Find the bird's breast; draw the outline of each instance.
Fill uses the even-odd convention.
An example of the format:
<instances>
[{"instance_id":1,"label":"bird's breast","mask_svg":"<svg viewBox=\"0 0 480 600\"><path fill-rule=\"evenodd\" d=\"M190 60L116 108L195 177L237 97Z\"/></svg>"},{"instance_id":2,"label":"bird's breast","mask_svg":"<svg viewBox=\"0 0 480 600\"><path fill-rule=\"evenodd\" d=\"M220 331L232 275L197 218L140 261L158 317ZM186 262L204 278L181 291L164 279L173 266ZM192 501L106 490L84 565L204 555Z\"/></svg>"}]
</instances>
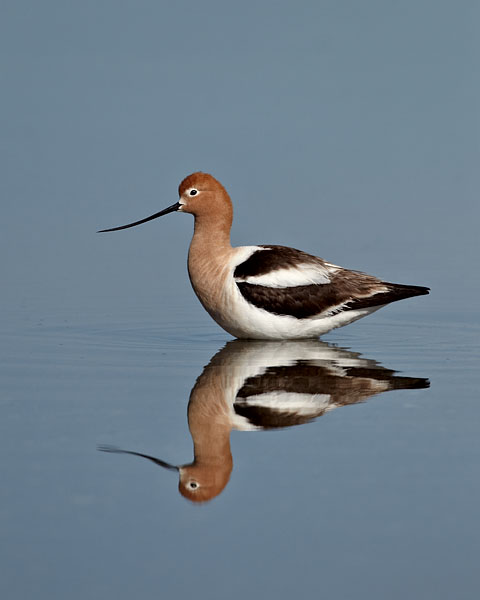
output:
<instances>
[{"instance_id":1,"label":"bird's breast","mask_svg":"<svg viewBox=\"0 0 480 600\"><path fill-rule=\"evenodd\" d=\"M191 283L195 292L205 309L216 319L220 314L224 312L231 285L233 284L231 261L231 256L226 252L209 252L197 253L190 251L188 259L188 270Z\"/></svg>"}]
</instances>

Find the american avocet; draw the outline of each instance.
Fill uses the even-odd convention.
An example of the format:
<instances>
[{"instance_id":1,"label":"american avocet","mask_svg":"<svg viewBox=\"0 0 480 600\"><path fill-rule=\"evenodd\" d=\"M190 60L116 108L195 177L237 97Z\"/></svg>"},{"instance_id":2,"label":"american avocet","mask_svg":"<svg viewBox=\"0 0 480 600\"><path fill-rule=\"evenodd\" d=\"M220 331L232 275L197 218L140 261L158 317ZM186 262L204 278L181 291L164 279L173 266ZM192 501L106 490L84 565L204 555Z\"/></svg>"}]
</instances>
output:
<instances>
[{"instance_id":1,"label":"american avocet","mask_svg":"<svg viewBox=\"0 0 480 600\"><path fill-rule=\"evenodd\" d=\"M288 339L317 337L335 328L346 325L392 302L410 297L430 293L427 287L389 283L367 274L346 269L296 249L275 245L231 247L230 234L233 216L231 199L222 184L209 174L198 172L187 176L179 185L179 201L165 209L146 218L123 226L99 231L106 232L130 228L175 211L193 214L195 218L194 231L188 254L188 270L192 286L201 303L214 320L229 333L238 338L269 339Z\"/></svg>"},{"instance_id":2,"label":"american avocet","mask_svg":"<svg viewBox=\"0 0 480 600\"><path fill-rule=\"evenodd\" d=\"M164 468L179 472L179 492L191 501L202 502L210 500L222 492L230 478L233 467L230 439L231 430L257 431L303 425L337 408L365 401L371 397L391 390L422 389L430 387L428 379L398 376L395 371L383 367L375 361L361 357L358 353L336 347L321 340L306 340L270 342L234 340L229 342L214 356L198 378L191 392L188 407L188 424L194 447L194 461L188 464L174 465L151 455L102 445L97 448L101 451L134 455L145 458Z\"/></svg>"}]
</instances>

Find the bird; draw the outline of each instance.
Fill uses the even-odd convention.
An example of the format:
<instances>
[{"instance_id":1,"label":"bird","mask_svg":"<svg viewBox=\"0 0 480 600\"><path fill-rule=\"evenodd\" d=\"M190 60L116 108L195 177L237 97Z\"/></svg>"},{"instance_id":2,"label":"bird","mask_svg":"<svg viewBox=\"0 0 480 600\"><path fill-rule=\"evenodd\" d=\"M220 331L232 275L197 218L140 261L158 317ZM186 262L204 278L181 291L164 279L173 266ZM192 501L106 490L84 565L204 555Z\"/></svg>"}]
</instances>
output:
<instances>
[{"instance_id":1,"label":"bird","mask_svg":"<svg viewBox=\"0 0 480 600\"><path fill-rule=\"evenodd\" d=\"M274 340L316 338L334 329L351 323L392 302L429 293L428 287L390 283L363 272L347 269L297 249L279 245L264 245L231 247L230 236L233 219L233 204L225 187L213 175L197 171L187 176L179 185L179 201L163 210L141 220L122 226L101 230L97 233L111 232L134 227L173 212L189 213L194 216L194 231L188 253L188 273L193 290L206 311L223 329L236 338Z\"/></svg>"},{"instance_id":2,"label":"bird","mask_svg":"<svg viewBox=\"0 0 480 600\"><path fill-rule=\"evenodd\" d=\"M230 442L231 431L258 432L268 430L276 430L307 424L337 408L362 403L374 396L393 390L416 390L428 388L430 384L427 378L399 376L396 371L383 367L374 360L362 357L359 353L316 339L275 341L231 340L213 356L198 378L191 391L187 411L188 425L193 444L194 459L191 463L174 465L152 455L107 445L98 445L98 451L131 455L147 459L158 466L178 474L178 488L181 495L193 502L207 502L220 495L229 482L234 464Z\"/></svg>"}]
</instances>

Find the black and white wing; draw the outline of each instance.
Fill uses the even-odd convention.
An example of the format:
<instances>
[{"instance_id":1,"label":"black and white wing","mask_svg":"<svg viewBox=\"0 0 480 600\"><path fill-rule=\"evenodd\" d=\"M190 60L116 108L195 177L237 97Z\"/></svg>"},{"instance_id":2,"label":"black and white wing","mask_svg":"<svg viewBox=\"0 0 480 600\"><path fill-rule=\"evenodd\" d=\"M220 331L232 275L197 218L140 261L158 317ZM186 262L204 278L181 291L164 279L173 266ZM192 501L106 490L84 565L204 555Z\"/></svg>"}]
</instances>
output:
<instances>
[{"instance_id":1,"label":"black and white wing","mask_svg":"<svg viewBox=\"0 0 480 600\"><path fill-rule=\"evenodd\" d=\"M329 316L349 310L378 307L400 299L428 293L428 288L423 287L388 283L361 272L348 270L296 249L282 246L268 245L260 246L243 262L235 267L234 278L239 290L244 298L253 305L274 314L292 316L299 319L314 317Z\"/></svg>"}]
</instances>

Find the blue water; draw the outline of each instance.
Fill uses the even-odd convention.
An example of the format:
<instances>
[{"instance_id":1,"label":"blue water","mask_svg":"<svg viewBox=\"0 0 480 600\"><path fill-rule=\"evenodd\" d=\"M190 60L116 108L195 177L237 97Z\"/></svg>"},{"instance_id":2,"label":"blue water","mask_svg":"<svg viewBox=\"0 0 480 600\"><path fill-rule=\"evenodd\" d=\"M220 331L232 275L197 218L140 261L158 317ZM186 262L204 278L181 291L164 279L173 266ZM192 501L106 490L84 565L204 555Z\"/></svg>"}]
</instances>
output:
<instances>
[{"instance_id":1,"label":"blue water","mask_svg":"<svg viewBox=\"0 0 480 600\"><path fill-rule=\"evenodd\" d=\"M478 356L479 327L465 322L445 323L441 315L426 314L419 298L411 301L408 316L391 306L352 326L329 333L324 342L277 343L233 342L212 322L188 316L194 298L171 304L169 321L161 319L153 308L136 321L123 315L97 320L94 315L45 314L32 320L20 310L10 315L1 337L5 342L1 366L2 396L0 432L2 596L14 599L30 597L119 598L189 597L193 588L208 598L240 598L254 590L256 595L281 598L322 593L334 598L474 598L480 532L478 526L480 443L478 433L480 418ZM336 369L336 382L346 378L341 369L358 363L379 373L379 380L389 380L381 368L397 371L393 376L415 378L413 387L355 396L355 377L371 377L367 372L351 373L349 385L335 391L336 405L307 423L278 428L230 432L233 467L229 480L217 497L198 505L178 494L178 475L137 457L99 452L96 446L108 444L182 466L193 461L192 440L187 423L188 398L202 372L216 376L228 396L228 376L235 371L241 379L274 364L292 369L299 357L304 364ZM199 398L198 385L190 403L219 401L215 384ZM310 372L308 381L321 393L323 374Z\"/></svg>"}]
</instances>

